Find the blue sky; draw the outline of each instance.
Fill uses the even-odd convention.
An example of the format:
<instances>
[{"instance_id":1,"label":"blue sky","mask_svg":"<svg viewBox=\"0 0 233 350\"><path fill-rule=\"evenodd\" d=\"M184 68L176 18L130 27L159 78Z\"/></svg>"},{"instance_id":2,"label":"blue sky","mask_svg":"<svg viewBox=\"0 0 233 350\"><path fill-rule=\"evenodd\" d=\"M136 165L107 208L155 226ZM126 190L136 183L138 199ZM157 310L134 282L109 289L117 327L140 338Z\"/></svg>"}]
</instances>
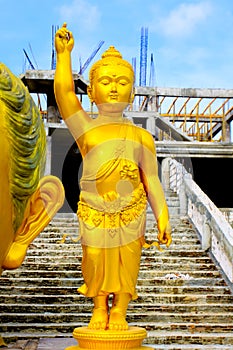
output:
<instances>
[{"instance_id":1,"label":"blue sky","mask_svg":"<svg viewBox=\"0 0 233 350\"><path fill-rule=\"evenodd\" d=\"M0 28L0 60L4 63L17 75L23 72L25 59L23 48L27 51L34 64L40 69L50 69L51 65L52 43L52 25L61 25L65 20L75 39L75 48L72 55L73 59L73 68L78 71L80 59L83 63L91 54L101 40L105 41L99 54L112 45L122 52L124 58L130 61L135 56L139 68L141 27L148 27L148 77L150 69L150 56L153 52L155 63L155 82L156 86L179 87L233 88L233 2L229 0L182 0L145 0L98 0L33 0L0 0L0 11L1 15ZM84 77L87 78L88 68L84 73ZM94 60L100 57L97 55Z\"/></svg>"}]
</instances>

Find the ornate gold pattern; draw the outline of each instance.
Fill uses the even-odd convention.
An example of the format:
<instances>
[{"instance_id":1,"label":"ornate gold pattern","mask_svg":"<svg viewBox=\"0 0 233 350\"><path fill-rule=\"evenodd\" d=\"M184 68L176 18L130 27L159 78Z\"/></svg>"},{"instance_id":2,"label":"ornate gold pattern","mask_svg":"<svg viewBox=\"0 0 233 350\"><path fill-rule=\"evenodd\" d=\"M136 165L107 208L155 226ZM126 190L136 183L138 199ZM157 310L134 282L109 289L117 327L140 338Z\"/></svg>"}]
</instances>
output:
<instances>
[{"instance_id":1,"label":"ornate gold pattern","mask_svg":"<svg viewBox=\"0 0 233 350\"><path fill-rule=\"evenodd\" d=\"M120 171L120 175L122 179L126 179L128 178L132 180L137 179L138 175L138 167L135 166L134 169L132 164L127 164L125 165L124 165L122 170Z\"/></svg>"},{"instance_id":2,"label":"ornate gold pattern","mask_svg":"<svg viewBox=\"0 0 233 350\"><path fill-rule=\"evenodd\" d=\"M140 216L146 207L147 201L147 197L142 184L140 184L138 188L132 192L131 200L127 202L126 198L117 197L116 201L110 202L106 201L104 202L105 210L99 210L92 207L88 204L80 200L78 204L78 209L77 214L80 219L91 226L100 227L110 228L111 229L126 225Z\"/></svg>"}]
</instances>

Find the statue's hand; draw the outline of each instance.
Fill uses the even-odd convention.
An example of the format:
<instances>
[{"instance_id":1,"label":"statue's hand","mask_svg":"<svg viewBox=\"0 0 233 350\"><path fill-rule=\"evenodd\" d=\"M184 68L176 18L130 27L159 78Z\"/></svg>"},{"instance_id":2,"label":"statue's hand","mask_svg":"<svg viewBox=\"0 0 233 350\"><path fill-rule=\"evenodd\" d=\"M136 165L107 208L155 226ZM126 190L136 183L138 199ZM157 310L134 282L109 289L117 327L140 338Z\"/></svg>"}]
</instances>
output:
<instances>
[{"instance_id":1,"label":"statue's hand","mask_svg":"<svg viewBox=\"0 0 233 350\"><path fill-rule=\"evenodd\" d=\"M160 244L166 244L167 247L169 247L172 241L172 237L171 234L172 230L170 224L169 220L166 226L165 230L161 230L158 224L158 228L159 231L158 236L158 240Z\"/></svg>"},{"instance_id":2,"label":"statue's hand","mask_svg":"<svg viewBox=\"0 0 233 350\"><path fill-rule=\"evenodd\" d=\"M67 29L67 25L65 22L62 27L56 32L55 39L55 44L56 52L58 53L62 53L67 50L67 51L71 52L73 48L74 44L74 41L72 32Z\"/></svg>"}]
</instances>

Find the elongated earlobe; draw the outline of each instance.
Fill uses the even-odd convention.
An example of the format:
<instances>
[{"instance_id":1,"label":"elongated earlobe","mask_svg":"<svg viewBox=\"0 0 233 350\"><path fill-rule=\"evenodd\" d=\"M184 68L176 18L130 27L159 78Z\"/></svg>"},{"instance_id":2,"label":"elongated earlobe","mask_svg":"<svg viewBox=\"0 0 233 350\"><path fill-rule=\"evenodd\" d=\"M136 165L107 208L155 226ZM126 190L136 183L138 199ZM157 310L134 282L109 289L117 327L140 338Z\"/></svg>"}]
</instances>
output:
<instances>
[{"instance_id":1,"label":"elongated earlobe","mask_svg":"<svg viewBox=\"0 0 233 350\"><path fill-rule=\"evenodd\" d=\"M93 92L93 90L91 86L89 85L87 88L87 93L91 103L94 103Z\"/></svg>"},{"instance_id":2,"label":"elongated earlobe","mask_svg":"<svg viewBox=\"0 0 233 350\"><path fill-rule=\"evenodd\" d=\"M14 269L19 267L22 263L25 257L29 245L43 230L48 224L63 204L65 195L63 186L60 180L54 176L50 175L42 178L36 191L29 199L25 212L23 221L16 233L15 238L5 259L2 266L5 269Z\"/></svg>"},{"instance_id":3,"label":"elongated earlobe","mask_svg":"<svg viewBox=\"0 0 233 350\"><path fill-rule=\"evenodd\" d=\"M133 88L131 93L130 100L130 104L132 104L134 100L135 96L135 89Z\"/></svg>"}]
</instances>

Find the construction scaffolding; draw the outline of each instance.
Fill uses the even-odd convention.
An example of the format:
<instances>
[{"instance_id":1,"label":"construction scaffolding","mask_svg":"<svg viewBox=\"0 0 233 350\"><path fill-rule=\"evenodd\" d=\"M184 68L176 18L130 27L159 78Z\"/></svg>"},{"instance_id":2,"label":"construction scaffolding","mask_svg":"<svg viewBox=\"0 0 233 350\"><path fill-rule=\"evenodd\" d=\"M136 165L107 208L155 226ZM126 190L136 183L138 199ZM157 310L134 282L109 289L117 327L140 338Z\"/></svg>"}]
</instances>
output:
<instances>
[{"instance_id":1,"label":"construction scaffolding","mask_svg":"<svg viewBox=\"0 0 233 350\"><path fill-rule=\"evenodd\" d=\"M54 70L56 69L56 61L55 44L55 35L59 27L58 25L52 25L52 52L51 65L51 69Z\"/></svg>"},{"instance_id":2,"label":"construction scaffolding","mask_svg":"<svg viewBox=\"0 0 233 350\"><path fill-rule=\"evenodd\" d=\"M147 80L146 82L147 72L147 59L148 41L148 28L141 27L141 37L140 56L140 66L139 85L142 86L146 86Z\"/></svg>"},{"instance_id":3,"label":"construction scaffolding","mask_svg":"<svg viewBox=\"0 0 233 350\"><path fill-rule=\"evenodd\" d=\"M154 111L177 129L178 129L195 141L218 142L224 142L230 139L230 124L233 119L233 92L229 90L211 89L190 89L168 88L145 88L143 89L139 87L140 92L139 94L143 101L138 111ZM143 94L143 90L148 93Z\"/></svg>"}]
</instances>

